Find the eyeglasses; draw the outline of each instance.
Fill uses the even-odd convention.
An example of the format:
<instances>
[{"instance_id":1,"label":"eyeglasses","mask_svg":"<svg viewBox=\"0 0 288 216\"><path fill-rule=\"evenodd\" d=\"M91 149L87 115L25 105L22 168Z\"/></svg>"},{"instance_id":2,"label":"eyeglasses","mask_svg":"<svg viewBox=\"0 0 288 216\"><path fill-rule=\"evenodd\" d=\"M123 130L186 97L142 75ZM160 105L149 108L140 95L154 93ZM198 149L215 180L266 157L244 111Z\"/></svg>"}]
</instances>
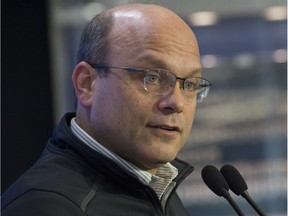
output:
<instances>
[{"instance_id":1,"label":"eyeglasses","mask_svg":"<svg viewBox=\"0 0 288 216\"><path fill-rule=\"evenodd\" d=\"M112 68L125 70L129 72L145 72L144 81L144 89L149 92L158 95L167 95L172 92L176 84L177 80L180 81L180 88L184 90L184 94L187 99L194 98L196 91L197 97L197 102L202 102L207 96L209 92L210 86L212 86L210 82L206 79L198 77L186 78L177 77L177 76L168 70L156 68L156 69L131 68L127 67L118 67L95 64L97 65L90 65L96 69L107 69Z\"/></svg>"}]
</instances>

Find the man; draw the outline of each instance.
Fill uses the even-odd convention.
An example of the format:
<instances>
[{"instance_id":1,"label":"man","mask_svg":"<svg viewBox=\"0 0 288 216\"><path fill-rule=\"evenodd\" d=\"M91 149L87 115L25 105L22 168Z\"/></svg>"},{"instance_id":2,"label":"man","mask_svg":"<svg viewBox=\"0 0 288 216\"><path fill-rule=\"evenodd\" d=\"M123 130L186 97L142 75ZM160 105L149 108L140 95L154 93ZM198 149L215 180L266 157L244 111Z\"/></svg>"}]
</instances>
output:
<instances>
[{"instance_id":1,"label":"man","mask_svg":"<svg viewBox=\"0 0 288 216\"><path fill-rule=\"evenodd\" d=\"M74 70L72 78L77 98L77 112L65 115L51 137L43 154L36 164L14 183L2 196L2 216L30 215L49 215L127 216L155 215L183 216L188 215L175 191L180 182L194 170L191 166L175 158L187 139L191 129L197 101L202 101L208 94L210 83L201 77L200 58L196 38L187 24L173 12L160 6L144 4L129 4L110 9L96 16L85 28L78 52L78 63Z\"/></svg>"}]
</instances>

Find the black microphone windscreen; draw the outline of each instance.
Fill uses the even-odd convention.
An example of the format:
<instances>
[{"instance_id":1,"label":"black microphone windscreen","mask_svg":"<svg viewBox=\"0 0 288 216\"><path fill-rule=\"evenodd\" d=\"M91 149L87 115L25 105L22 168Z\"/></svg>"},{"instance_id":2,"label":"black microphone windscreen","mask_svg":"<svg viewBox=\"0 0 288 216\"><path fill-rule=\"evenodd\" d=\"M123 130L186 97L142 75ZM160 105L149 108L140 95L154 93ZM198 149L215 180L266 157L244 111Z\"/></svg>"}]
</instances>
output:
<instances>
[{"instance_id":1,"label":"black microphone windscreen","mask_svg":"<svg viewBox=\"0 0 288 216\"><path fill-rule=\"evenodd\" d=\"M223 175L225 178L228 184L230 189L237 195L241 195L242 193L248 189L247 185L241 174L239 172L234 166L228 164L223 166L222 167L220 170Z\"/></svg>"},{"instance_id":2,"label":"black microphone windscreen","mask_svg":"<svg viewBox=\"0 0 288 216\"><path fill-rule=\"evenodd\" d=\"M206 165L202 170L201 174L202 178L205 183L213 192L219 196L223 196L225 197L229 188L227 183L225 179L218 169L215 167L211 165Z\"/></svg>"}]
</instances>

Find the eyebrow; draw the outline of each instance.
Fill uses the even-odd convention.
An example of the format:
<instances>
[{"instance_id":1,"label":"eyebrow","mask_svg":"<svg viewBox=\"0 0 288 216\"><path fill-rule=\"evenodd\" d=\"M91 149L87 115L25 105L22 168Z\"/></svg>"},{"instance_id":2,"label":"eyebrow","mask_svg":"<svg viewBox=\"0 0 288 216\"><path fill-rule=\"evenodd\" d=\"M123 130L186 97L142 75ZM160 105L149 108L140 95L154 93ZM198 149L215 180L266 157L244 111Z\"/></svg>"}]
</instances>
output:
<instances>
[{"instance_id":1,"label":"eyebrow","mask_svg":"<svg viewBox=\"0 0 288 216\"><path fill-rule=\"evenodd\" d=\"M153 65L157 65L157 68L165 69L168 70L173 73L175 72L170 70L166 68L169 68L166 62L165 62L161 59L153 57L155 56L148 55L146 55L140 58L140 62L144 62ZM202 68L200 67L194 67L196 68L192 68L191 70L185 78L190 77L194 77L196 75L200 77L201 77L202 72Z\"/></svg>"},{"instance_id":2,"label":"eyebrow","mask_svg":"<svg viewBox=\"0 0 288 216\"><path fill-rule=\"evenodd\" d=\"M167 65L162 59L156 58L154 56L148 55L146 55L142 57L141 56L140 61L143 62L153 65L158 65L156 66L164 69L169 67Z\"/></svg>"}]
</instances>

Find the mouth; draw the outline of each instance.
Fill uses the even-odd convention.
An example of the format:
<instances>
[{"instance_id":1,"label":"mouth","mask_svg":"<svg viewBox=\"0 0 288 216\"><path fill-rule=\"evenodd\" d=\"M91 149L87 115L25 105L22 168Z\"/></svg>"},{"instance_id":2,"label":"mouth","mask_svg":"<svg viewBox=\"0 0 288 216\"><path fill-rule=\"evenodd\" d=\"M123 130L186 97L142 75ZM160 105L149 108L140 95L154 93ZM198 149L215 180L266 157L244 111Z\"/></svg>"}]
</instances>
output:
<instances>
[{"instance_id":1,"label":"mouth","mask_svg":"<svg viewBox=\"0 0 288 216\"><path fill-rule=\"evenodd\" d=\"M175 126L161 125L149 125L149 127L157 129L160 129L168 131L180 132L180 131L179 127Z\"/></svg>"}]
</instances>

